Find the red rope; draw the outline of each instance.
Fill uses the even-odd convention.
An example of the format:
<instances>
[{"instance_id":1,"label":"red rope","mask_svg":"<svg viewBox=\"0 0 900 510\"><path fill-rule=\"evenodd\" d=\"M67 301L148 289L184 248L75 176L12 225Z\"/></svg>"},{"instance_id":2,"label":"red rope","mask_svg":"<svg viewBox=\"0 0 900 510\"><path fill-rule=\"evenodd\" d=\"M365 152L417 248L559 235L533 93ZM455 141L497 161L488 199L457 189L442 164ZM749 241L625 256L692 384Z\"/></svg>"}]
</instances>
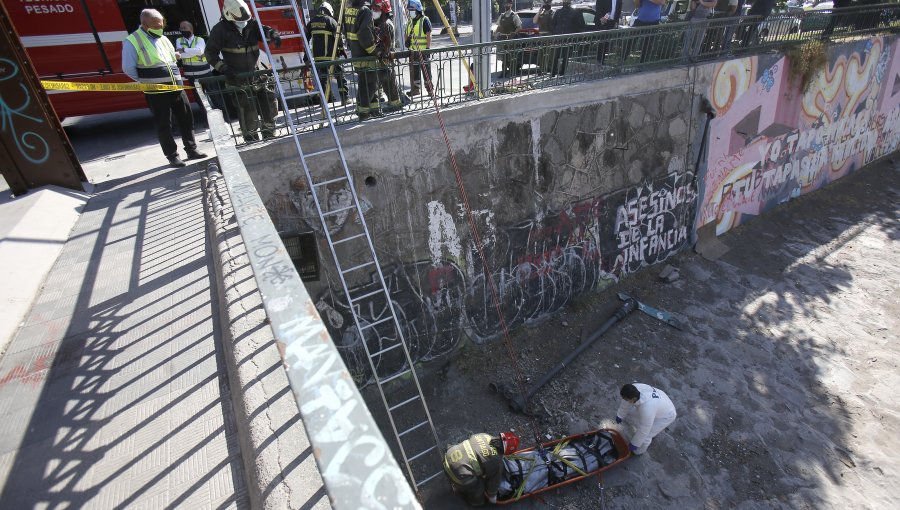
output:
<instances>
[{"instance_id":1,"label":"red rope","mask_svg":"<svg viewBox=\"0 0 900 510\"><path fill-rule=\"evenodd\" d=\"M488 261L485 256L480 234L474 219L466 191L445 125L439 104L433 92L433 87L430 75L430 66L427 61L421 58L421 68L427 89L433 100L436 112L458 188L460 192L466 214L467 221L473 236L478 254L484 269L485 279L489 286L494 307L501 325L505 345L515 376L517 386L524 402L527 391L524 379L518 365L517 356L512 344L508 327L501 306L497 290ZM540 446L541 442L539 431L533 418L529 415L529 419L535 439L536 445Z\"/></svg>"}]
</instances>

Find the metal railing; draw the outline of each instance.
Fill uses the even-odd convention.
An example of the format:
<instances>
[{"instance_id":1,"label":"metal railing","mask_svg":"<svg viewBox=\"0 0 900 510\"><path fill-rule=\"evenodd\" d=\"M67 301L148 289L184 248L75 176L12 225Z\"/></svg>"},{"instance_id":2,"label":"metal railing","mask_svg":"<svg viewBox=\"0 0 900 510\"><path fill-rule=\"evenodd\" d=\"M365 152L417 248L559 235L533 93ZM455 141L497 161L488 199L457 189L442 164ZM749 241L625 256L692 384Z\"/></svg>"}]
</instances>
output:
<instances>
[{"instance_id":1,"label":"metal railing","mask_svg":"<svg viewBox=\"0 0 900 510\"><path fill-rule=\"evenodd\" d=\"M317 62L315 68L322 78L330 82L332 114L337 125L358 122L356 106L359 78L365 73L378 84L371 104L381 104L382 114L397 115L443 107L496 95L602 79L618 75L709 60L746 56L812 40L837 39L900 32L900 4L893 3L840 9L808 11L761 16L730 17L668 23L652 26L554 36L528 37L428 50L417 56L399 52L392 61L381 61L370 57ZM238 145L288 134L283 112L276 107L271 71L260 71L231 80L219 76L201 81L213 105L223 111ZM311 108L304 98L291 104L287 113L295 118L301 131L312 131L324 125L317 108ZM308 89L310 66L278 70L278 77L289 93ZM470 68L477 74L477 65L489 65L491 80L483 91L470 81ZM432 87L421 86L419 95L413 95L412 68L424 68L431 79ZM416 64L411 57L425 58L425 64ZM398 96L403 108L394 107Z\"/></svg>"}]
</instances>

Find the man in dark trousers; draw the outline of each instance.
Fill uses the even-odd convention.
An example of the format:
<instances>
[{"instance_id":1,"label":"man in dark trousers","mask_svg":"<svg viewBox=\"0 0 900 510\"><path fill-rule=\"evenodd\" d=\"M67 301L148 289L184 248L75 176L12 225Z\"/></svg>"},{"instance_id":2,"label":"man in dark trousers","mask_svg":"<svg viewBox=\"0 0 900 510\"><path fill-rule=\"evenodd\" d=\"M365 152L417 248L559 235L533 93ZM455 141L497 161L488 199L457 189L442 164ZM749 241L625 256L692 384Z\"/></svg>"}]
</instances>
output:
<instances>
[{"instance_id":1,"label":"man in dark trousers","mask_svg":"<svg viewBox=\"0 0 900 510\"><path fill-rule=\"evenodd\" d=\"M376 49L376 34L370 0L350 0L349 4L344 11L343 26L347 39L352 58L374 57ZM377 62L373 60L352 63L357 75L357 87L356 112L360 122L374 117L384 117L378 103L372 104L372 99L377 91Z\"/></svg>"},{"instance_id":2,"label":"man in dark trousers","mask_svg":"<svg viewBox=\"0 0 900 510\"><path fill-rule=\"evenodd\" d=\"M183 86L183 79L177 66L177 60L180 56L163 33L164 19L161 13L154 9L145 9L140 13L141 26L124 40L122 51L122 70L132 79L140 83ZM193 131L193 118L189 101L183 89L173 91L145 91L144 94L153 117L160 145L171 166L184 168L185 164L178 156L178 148L172 133L170 119L172 115L177 119L185 151L189 159L201 159L207 156L197 151Z\"/></svg>"},{"instance_id":3,"label":"man in dark trousers","mask_svg":"<svg viewBox=\"0 0 900 510\"><path fill-rule=\"evenodd\" d=\"M585 28L584 18L581 12L574 9L571 7L572 0L563 0L563 6L553 14L551 22L551 34L556 35L572 34L582 32ZM551 76L564 75L566 70L567 64L571 51L571 46L563 42L561 47L557 47L554 51L551 61Z\"/></svg>"},{"instance_id":4,"label":"man in dark trousers","mask_svg":"<svg viewBox=\"0 0 900 510\"><path fill-rule=\"evenodd\" d=\"M393 12L390 0L373 0L372 9L374 22L376 29L376 53L380 61L377 73L378 83L387 96L388 102L386 106L381 106L382 112L386 114L401 110L403 106L400 96L396 74L394 70L394 45L395 27L393 23ZM373 98L374 101L380 102L378 98Z\"/></svg>"},{"instance_id":5,"label":"man in dark trousers","mask_svg":"<svg viewBox=\"0 0 900 510\"><path fill-rule=\"evenodd\" d=\"M241 131L245 142L257 141L260 128L263 138L271 138L275 136L275 117L277 113L277 107L272 76L237 77L239 73L249 73L257 70L259 59L259 44L265 36L268 40L273 40L276 47L281 47L281 38L277 31L267 26L261 26L251 17L249 9L243 0L225 0L223 7L223 18L212 29L206 45L205 56L210 65L221 74L225 75L227 84L244 89L238 95Z\"/></svg>"},{"instance_id":6,"label":"man in dark trousers","mask_svg":"<svg viewBox=\"0 0 900 510\"><path fill-rule=\"evenodd\" d=\"M520 438L511 432L504 432L495 437L485 433L475 434L461 443L450 447L445 454L443 464L446 473L450 479L453 490L465 500L468 505L480 506L487 502L496 503L498 490L503 477L503 456L511 454L519 449Z\"/></svg>"},{"instance_id":7,"label":"man in dark trousers","mask_svg":"<svg viewBox=\"0 0 900 510\"><path fill-rule=\"evenodd\" d=\"M330 61L339 58L346 58L346 52L341 38L337 35L338 29L338 24L334 17L334 12L330 2L323 2L319 7L315 16L310 19L306 27L306 32L311 44L311 51L316 62ZM328 88L329 76L334 76L338 84L342 104L346 104L348 100L348 82L344 76L342 67L338 64L327 67L316 67L320 82L324 88ZM329 101L333 101L333 94L329 94ZM337 44L335 52L335 41Z\"/></svg>"},{"instance_id":8,"label":"man in dark trousers","mask_svg":"<svg viewBox=\"0 0 900 510\"><path fill-rule=\"evenodd\" d=\"M822 39L828 39L832 34L834 29L845 24L844 18L847 16L841 13L836 14L832 12L828 23L821 36ZM833 5L834 8L846 8L851 6L851 0L834 0ZM813 6L817 5L820 1L816 1Z\"/></svg>"},{"instance_id":9,"label":"man in dark trousers","mask_svg":"<svg viewBox=\"0 0 900 510\"><path fill-rule=\"evenodd\" d=\"M613 30L618 28L621 16L622 6L622 0L597 0L595 4L595 30L602 31ZM609 50L610 43L604 39L599 45L597 56L597 61L601 66L604 62L606 54Z\"/></svg>"}]
</instances>

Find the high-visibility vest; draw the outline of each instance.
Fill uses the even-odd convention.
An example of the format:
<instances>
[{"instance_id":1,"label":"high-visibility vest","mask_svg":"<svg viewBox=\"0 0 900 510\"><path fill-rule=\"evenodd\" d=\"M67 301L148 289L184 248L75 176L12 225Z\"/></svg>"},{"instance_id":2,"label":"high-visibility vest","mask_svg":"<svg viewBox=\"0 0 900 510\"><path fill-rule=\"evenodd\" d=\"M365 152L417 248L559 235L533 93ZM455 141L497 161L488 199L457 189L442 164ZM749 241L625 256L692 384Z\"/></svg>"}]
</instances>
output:
<instances>
[{"instance_id":1,"label":"high-visibility vest","mask_svg":"<svg viewBox=\"0 0 900 510\"><path fill-rule=\"evenodd\" d=\"M137 71L139 82L176 85L183 85L183 80L177 65L174 48L168 38L162 36L158 39L162 44L162 48L158 48L142 29L138 29L125 39L133 45L137 52ZM164 93L167 91L145 91L145 93Z\"/></svg>"},{"instance_id":2,"label":"high-visibility vest","mask_svg":"<svg viewBox=\"0 0 900 510\"><path fill-rule=\"evenodd\" d=\"M409 49L413 51L421 51L427 49L427 38L424 29L424 16L420 16L407 25L406 34L407 39L410 40Z\"/></svg>"},{"instance_id":3,"label":"high-visibility vest","mask_svg":"<svg viewBox=\"0 0 900 510\"><path fill-rule=\"evenodd\" d=\"M205 55L203 54L193 57L182 58L183 70L184 76L188 78L201 77L209 74L212 70L206 59ZM181 37L175 42L180 46L184 48L192 48L196 46L200 37L195 35L189 43L185 38Z\"/></svg>"}]
</instances>

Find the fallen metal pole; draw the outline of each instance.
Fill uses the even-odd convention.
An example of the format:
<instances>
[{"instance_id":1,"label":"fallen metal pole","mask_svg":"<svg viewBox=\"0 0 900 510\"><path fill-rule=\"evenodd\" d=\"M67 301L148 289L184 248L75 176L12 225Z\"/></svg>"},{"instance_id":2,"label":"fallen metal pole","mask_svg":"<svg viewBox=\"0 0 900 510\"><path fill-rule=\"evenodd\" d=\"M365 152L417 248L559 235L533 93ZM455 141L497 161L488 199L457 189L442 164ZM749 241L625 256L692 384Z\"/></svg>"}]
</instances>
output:
<instances>
[{"instance_id":1,"label":"fallen metal pole","mask_svg":"<svg viewBox=\"0 0 900 510\"><path fill-rule=\"evenodd\" d=\"M491 389L503 395L509 402L509 408L515 412L524 412L531 397L569 364L573 360L583 352L592 344L606 333L613 325L622 320L630 313L638 308L638 302L632 298L625 301L610 318L605 321L599 328L571 353L547 373L537 382L529 388L526 395L518 395L509 388L501 384L494 383L490 384Z\"/></svg>"}]
</instances>

